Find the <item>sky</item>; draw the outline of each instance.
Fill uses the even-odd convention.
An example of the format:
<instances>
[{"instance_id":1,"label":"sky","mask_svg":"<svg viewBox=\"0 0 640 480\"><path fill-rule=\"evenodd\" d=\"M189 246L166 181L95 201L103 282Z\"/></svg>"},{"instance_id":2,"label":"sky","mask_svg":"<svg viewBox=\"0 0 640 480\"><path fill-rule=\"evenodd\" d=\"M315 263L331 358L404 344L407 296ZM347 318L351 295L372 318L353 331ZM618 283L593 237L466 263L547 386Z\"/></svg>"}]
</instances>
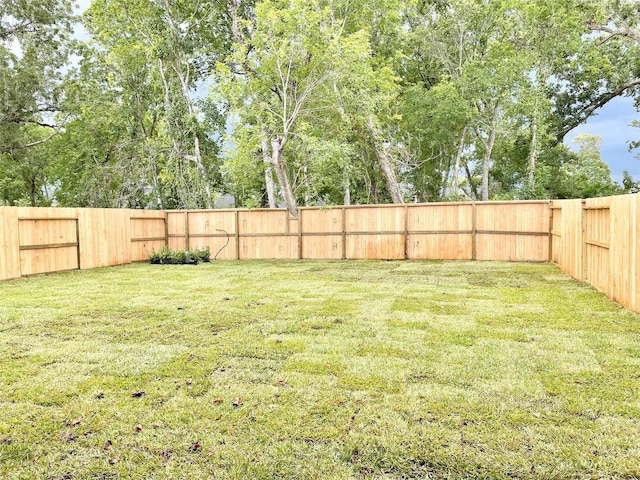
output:
<instances>
[{"instance_id":1,"label":"sky","mask_svg":"<svg viewBox=\"0 0 640 480\"><path fill-rule=\"evenodd\" d=\"M633 100L629 98L619 97L609 102L584 124L571 131L565 138L565 142L570 148L575 148L575 144L572 145L572 139L580 134L594 134L602 137L601 158L610 166L613 181L622 182L622 171L627 170L635 180L640 180L640 159L635 157L640 155L640 149L629 152L627 142L640 140L640 129L628 125L634 120L640 120L640 114L633 105Z\"/></svg>"},{"instance_id":2,"label":"sky","mask_svg":"<svg viewBox=\"0 0 640 480\"><path fill-rule=\"evenodd\" d=\"M576 148L572 141L574 137L583 133L598 135L602 138L601 158L608 164L611 170L613 181L621 182L624 170L629 171L635 180L640 180L640 159L635 157L640 155L640 149L629 152L628 147L628 142L634 140L640 140L640 128L629 127L629 124L634 120L640 120L640 114L633 105L633 101L629 98L619 97L609 102L594 115L584 124L569 132L565 139L565 143L571 148ZM76 13L83 13L90 5L92 0L76 0ZM77 38L88 38L84 28L80 27L76 32Z\"/></svg>"}]
</instances>

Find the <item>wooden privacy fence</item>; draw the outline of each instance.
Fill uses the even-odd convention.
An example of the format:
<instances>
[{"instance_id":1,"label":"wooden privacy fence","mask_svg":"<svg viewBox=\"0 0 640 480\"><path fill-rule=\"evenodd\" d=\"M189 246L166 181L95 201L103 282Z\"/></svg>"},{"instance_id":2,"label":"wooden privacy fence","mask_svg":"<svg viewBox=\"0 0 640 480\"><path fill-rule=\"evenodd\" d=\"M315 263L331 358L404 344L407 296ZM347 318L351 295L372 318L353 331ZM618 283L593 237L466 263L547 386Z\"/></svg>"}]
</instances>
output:
<instances>
[{"instance_id":1,"label":"wooden privacy fence","mask_svg":"<svg viewBox=\"0 0 640 480\"><path fill-rule=\"evenodd\" d=\"M286 210L237 210L167 211L168 243L171 249L198 249L209 247L213 256L222 259L464 259L518 261L549 261L549 202L489 202L485 203L452 203L316 208L300 208L298 218L291 217Z\"/></svg>"},{"instance_id":2,"label":"wooden privacy fence","mask_svg":"<svg viewBox=\"0 0 640 480\"><path fill-rule=\"evenodd\" d=\"M562 270L578 280L588 282L614 300L635 311L640 312L640 257L638 250L640 239L640 194L581 200L569 200L553 201L551 207L553 214L552 239L552 261L559 266Z\"/></svg>"},{"instance_id":3,"label":"wooden privacy fence","mask_svg":"<svg viewBox=\"0 0 640 480\"><path fill-rule=\"evenodd\" d=\"M585 200L378 205L300 209L298 218L291 217L285 209L182 211L164 211L64 208L0 207L0 280L47 272L117 265L146 260L150 252L168 245L173 249L199 249L208 247L217 259L462 259L516 261L551 261L576 279L588 282L629 308L640 312L640 256L637 251L640 238L640 194Z\"/></svg>"},{"instance_id":4,"label":"wooden privacy fence","mask_svg":"<svg viewBox=\"0 0 640 480\"><path fill-rule=\"evenodd\" d=\"M159 249L166 244L165 212L117 209L45 208L11 207L0 207L0 280L18 278L22 276L60 271L118 265L146 259L152 248Z\"/></svg>"},{"instance_id":5,"label":"wooden privacy fence","mask_svg":"<svg viewBox=\"0 0 640 480\"><path fill-rule=\"evenodd\" d=\"M483 202L369 206L322 208L301 208L298 218L290 217L286 209L254 210L163 211L109 209L0 207L0 280L48 272L118 265L147 259L149 253L168 245L174 249L199 249L207 247L220 259L463 259L525 261L549 261L549 202Z\"/></svg>"}]
</instances>

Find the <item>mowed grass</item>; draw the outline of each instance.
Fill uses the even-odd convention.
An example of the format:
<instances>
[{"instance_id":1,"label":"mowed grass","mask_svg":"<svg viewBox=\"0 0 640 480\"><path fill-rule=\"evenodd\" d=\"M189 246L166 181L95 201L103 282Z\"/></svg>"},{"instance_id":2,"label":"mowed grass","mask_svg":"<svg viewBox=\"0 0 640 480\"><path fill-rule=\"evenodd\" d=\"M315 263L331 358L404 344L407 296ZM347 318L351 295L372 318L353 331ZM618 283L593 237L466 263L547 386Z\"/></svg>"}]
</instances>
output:
<instances>
[{"instance_id":1,"label":"mowed grass","mask_svg":"<svg viewBox=\"0 0 640 480\"><path fill-rule=\"evenodd\" d=\"M167 478L282 479L640 478L640 317L610 301L587 285L577 283L551 265L469 262L219 262L195 267L137 265L36 277L0 283L0 478L53 479Z\"/></svg>"}]
</instances>

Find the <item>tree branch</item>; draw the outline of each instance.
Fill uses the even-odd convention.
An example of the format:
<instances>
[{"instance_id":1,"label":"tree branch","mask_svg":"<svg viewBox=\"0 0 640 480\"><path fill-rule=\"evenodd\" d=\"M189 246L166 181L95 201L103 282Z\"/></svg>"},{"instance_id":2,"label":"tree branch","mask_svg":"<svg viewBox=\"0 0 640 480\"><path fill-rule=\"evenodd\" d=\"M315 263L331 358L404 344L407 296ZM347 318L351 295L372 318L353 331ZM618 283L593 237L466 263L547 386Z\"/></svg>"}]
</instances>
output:
<instances>
[{"instance_id":1,"label":"tree branch","mask_svg":"<svg viewBox=\"0 0 640 480\"><path fill-rule=\"evenodd\" d=\"M611 91L605 92L573 114L573 119L560 131L560 139L564 138L568 133L579 125L593 114L597 109L602 107L613 99L624 94L628 90L637 86L640 86L640 78L636 78L626 83Z\"/></svg>"}]
</instances>

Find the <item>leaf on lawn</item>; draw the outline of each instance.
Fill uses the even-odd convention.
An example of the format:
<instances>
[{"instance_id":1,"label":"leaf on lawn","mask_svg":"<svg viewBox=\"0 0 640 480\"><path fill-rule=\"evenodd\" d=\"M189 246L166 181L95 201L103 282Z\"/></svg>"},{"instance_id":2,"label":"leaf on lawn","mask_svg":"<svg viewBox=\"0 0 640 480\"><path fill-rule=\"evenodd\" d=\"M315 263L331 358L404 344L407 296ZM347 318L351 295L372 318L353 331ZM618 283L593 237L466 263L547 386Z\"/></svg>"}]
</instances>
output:
<instances>
[{"instance_id":1,"label":"leaf on lawn","mask_svg":"<svg viewBox=\"0 0 640 480\"><path fill-rule=\"evenodd\" d=\"M107 440L103 448L105 450L109 450L113 445L112 441L108 440Z\"/></svg>"},{"instance_id":2,"label":"leaf on lawn","mask_svg":"<svg viewBox=\"0 0 640 480\"><path fill-rule=\"evenodd\" d=\"M66 443L75 440L75 438L70 430L66 430L61 436L61 441Z\"/></svg>"},{"instance_id":3,"label":"leaf on lawn","mask_svg":"<svg viewBox=\"0 0 640 480\"><path fill-rule=\"evenodd\" d=\"M214 404L220 404L224 402L225 401L221 398L215 398L213 401Z\"/></svg>"},{"instance_id":4,"label":"leaf on lawn","mask_svg":"<svg viewBox=\"0 0 640 480\"><path fill-rule=\"evenodd\" d=\"M188 362L189 360L189 362L195 359L197 357L193 354L190 354L187 359Z\"/></svg>"},{"instance_id":5,"label":"leaf on lawn","mask_svg":"<svg viewBox=\"0 0 640 480\"><path fill-rule=\"evenodd\" d=\"M110 458L108 462L109 464L114 465L120 462L121 458L120 456L117 456Z\"/></svg>"},{"instance_id":6,"label":"leaf on lawn","mask_svg":"<svg viewBox=\"0 0 640 480\"><path fill-rule=\"evenodd\" d=\"M189 451L194 452L196 452L201 449L201 444L198 442L196 442L189 447Z\"/></svg>"},{"instance_id":7,"label":"leaf on lawn","mask_svg":"<svg viewBox=\"0 0 640 480\"><path fill-rule=\"evenodd\" d=\"M132 394L133 399L134 398L140 398L146 394L146 392L144 391L139 391Z\"/></svg>"},{"instance_id":8,"label":"leaf on lawn","mask_svg":"<svg viewBox=\"0 0 640 480\"><path fill-rule=\"evenodd\" d=\"M232 405L235 407L237 407L243 404L243 399L242 397L238 397L233 403Z\"/></svg>"},{"instance_id":9,"label":"leaf on lawn","mask_svg":"<svg viewBox=\"0 0 640 480\"><path fill-rule=\"evenodd\" d=\"M141 432L143 429L142 425L138 424L139 425L136 425L135 429L137 432Z\"/></svg>"},{"instance_id":10,"label":"leaf on lawn","mask_svg":"<svg viewBox=\"0 0 640 480\"><path fill-rule=\"evenodd\" d=\"M73 420L70 424L72 426L76 426L81 424L83 420L83 417L81 416Z\"/></svg>"},{"instance_id":11,"label":"leaf on lawn","mask_svg":"<svg viewBox=\"0 0 640 480\"><path fill-rule=\"evenodd\" d=\"M281 379L276 382L277 387L278 386L283 386L287 383L287 379Z\"/></svg>"}]
</instances>

